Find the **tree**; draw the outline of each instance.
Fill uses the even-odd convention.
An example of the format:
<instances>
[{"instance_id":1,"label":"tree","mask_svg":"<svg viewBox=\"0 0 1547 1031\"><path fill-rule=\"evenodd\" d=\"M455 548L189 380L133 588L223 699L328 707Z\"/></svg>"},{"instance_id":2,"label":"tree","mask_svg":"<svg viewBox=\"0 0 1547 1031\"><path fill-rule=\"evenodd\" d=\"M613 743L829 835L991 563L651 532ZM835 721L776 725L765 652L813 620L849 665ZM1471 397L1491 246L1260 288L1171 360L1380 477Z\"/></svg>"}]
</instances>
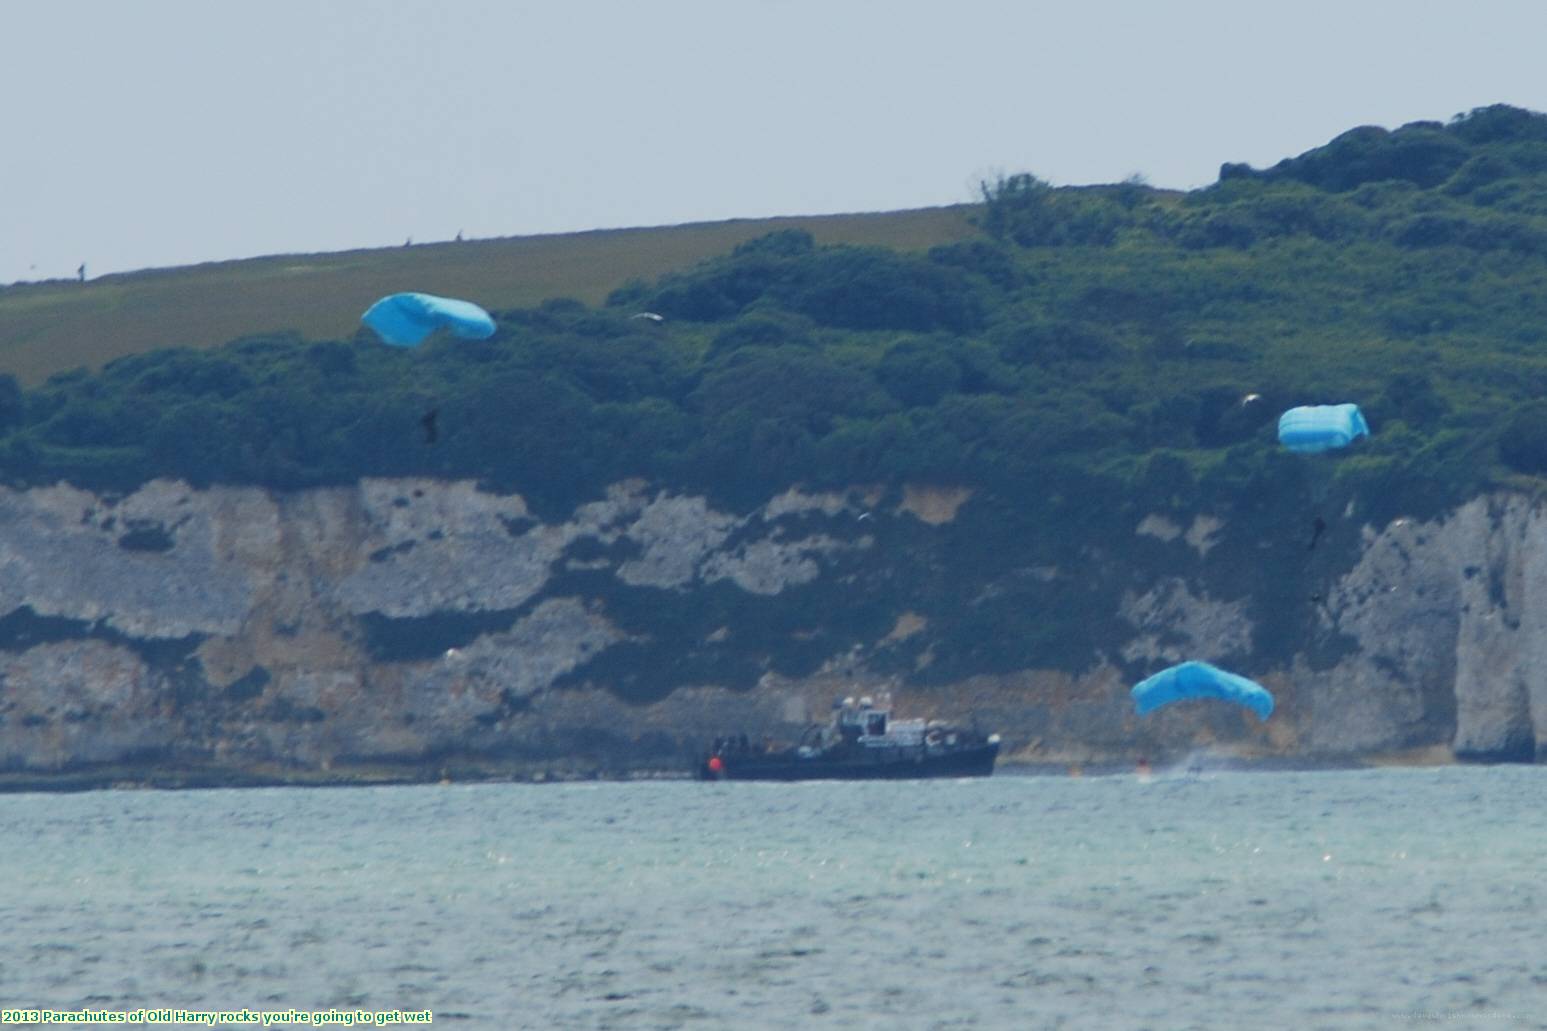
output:
<instances>
[{"instance_id":1,"label":"tree","mask_svg":"<svg viewBox=\"0 0 1547 1031\"><path fill-rule=\"evenodd\" d=\"M1052 241L1057 220L1052 208L1053 189L1050 184L1029 173L1020 173L1007 177L1001 176L995 182L979 181L979 191L984 205L982 227L995 239L1008 240L1026 247Z\"/></svg>"},{"instance_id":2,"label":"tree","mask_svg":"<svg viewBox=\"0 0 1547 1031\"><path fill-rule=\"evenodd\" d=\"M877 378L885 389L900 402L908 407L933 405L945 395L958 389L962 380L962 371L959 365L938 347L931 347L927 341L907 340L891 347L883 357L876 371Z\"/></svg>"}]
</instances>

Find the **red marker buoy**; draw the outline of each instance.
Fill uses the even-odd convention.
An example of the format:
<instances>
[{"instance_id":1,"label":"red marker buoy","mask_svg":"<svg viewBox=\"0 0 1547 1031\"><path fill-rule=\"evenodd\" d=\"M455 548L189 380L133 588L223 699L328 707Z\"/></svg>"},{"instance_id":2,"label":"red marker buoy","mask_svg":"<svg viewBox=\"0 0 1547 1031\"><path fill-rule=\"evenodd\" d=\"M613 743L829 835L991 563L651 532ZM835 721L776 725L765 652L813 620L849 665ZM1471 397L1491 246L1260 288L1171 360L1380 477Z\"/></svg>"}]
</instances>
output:
<instances>
[{"instance_id":1,"label":"red marker buoy","mask_svg":"<svg viewBox=\"0 0 1547 1031\"><path fill-rule=\"evenodd\" d=\"M724 766L722 759L718 756L712 756L708 761L707 767L711 773L718 774L723 772Z\"/></svg>"}]
</instances>

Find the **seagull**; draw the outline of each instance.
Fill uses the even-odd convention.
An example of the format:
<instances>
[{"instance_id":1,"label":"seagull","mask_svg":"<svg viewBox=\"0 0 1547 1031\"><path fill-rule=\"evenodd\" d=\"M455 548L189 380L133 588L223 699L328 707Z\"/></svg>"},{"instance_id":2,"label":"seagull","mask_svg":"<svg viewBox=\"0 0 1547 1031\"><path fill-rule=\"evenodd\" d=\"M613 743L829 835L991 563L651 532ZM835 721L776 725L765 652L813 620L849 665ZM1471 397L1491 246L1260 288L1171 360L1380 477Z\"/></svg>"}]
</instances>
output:
<instances>
[{"instance_id":1,"label":"seagull","mask_svg":"<svg viewBox=\"0 0 1547 1031\"><path fill-rule=\"evenodd\" d=\"M652 312L640 312L629 317L632 319L646 319L658 323L664 322L664 317L659 314Z\"/></svg>"}]
</instances>

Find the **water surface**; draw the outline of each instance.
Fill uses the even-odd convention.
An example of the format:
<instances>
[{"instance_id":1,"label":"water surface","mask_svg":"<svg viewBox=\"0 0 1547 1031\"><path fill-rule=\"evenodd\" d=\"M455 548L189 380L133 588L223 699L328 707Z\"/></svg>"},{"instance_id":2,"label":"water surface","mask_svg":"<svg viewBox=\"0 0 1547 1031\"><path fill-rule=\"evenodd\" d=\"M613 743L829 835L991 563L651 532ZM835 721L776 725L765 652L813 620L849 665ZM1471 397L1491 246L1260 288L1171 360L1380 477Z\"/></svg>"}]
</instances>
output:
<instances>
[{"instance_id":1,"label":"water surface","mask_svg":"<svg viewBox=\"0 0 1547 1031\"><path fill-rule=\"evenodd\" d=\"M433 1009L436 1025L469 1028L888 1027L1252 1028L1547 1027L1547 950L1541 946L1547 774L1533 767L1450 767L1326 772L1158 772L1154 778L997 776L991 780L790 785L677 782L111 792L0 796L6 847L0 853L0 1005L68 1009Z\"/></svg>"}]
</instances>

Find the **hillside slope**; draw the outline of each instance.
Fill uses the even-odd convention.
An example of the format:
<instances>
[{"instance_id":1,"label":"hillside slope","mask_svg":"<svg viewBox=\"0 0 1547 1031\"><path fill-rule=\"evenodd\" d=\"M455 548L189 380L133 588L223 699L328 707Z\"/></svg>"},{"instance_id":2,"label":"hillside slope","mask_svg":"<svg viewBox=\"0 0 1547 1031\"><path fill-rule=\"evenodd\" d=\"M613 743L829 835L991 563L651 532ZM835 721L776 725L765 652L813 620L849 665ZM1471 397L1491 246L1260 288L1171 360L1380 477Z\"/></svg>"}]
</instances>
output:
<instances>
[{"instance_id":1,"label":"hillside slope","mask_svg":"<svg viewBox=\"0 0 1547 1031\"><path fill-rule=\"evenodd\" d=\"M139 353L26 389L0 379L0 466L8 483L6 684L47 685L94 661L121 669L148 713L245 722L258 755L333 761L355 747L326 737L335 728L379 756L522 747L547 760L634 717L651 724L656 756L684 744L665 731L695 705L775 725L847 681L888 686L922 707L997 713L1004 733L1043 758L1230 740L1272 755L1347 754L1451 744L1465 757L1530 758L1547 712L1530 670L1543 645L1531 611L1547 422L1547 116L1498 106L1445 123L1358 129L1265 171L1226 165L1217 184L1179 197L1132 183L1056 191L1027 174L992 182L941 243L911 248L832 244L788 225L681 268L618 282L601 304L566 298L495 310L500 329L488 342L434 339L411 352L384 347L364 333L330 341L272 332L217 348ZM1177 657L1203 658L1269 681L1285 703L1264 728L1225 713L1137 725L1122 710L1123 686ZM1289 405L1348 401L1361 404L1374 435L1343 451L1306 457L1277 444L1276 417ZM26 710L17 755L90 728L92 706ZM378 739L368 716L380 696L405 723ZM161 569L183 576L185 598L157 598ZM54 582L53 569L98 569L85 581ZM487 664L477 676L450 661L470 651ZM417 705L445 716L425 731ZM239 747L211 729L208 748Z\"/></svg>"},{"instance_id":2,"label":"hillside slope","mask_svg":"<svg viewBox=\"0 0 1547 1031\"><path fill-rule=\"evenodd\" d=\"M464 297L494 309L530 307L552 297L568 297L597 305L620 283L681 269L759 235L782 228L802 228L823 243L885 246L914 251L972 235L964 207L886 213L740 220L667 227L423 244L400 248L277 256L101 277L85 283L63 281L0 287L0 371L32 385L55 373L83 366L94 368L122 356L165 347L212 347L243 336L291 330L313 339L338 339L355 333L360 313L379 296L408 289Z\"/></svg>"}]
</instances>

